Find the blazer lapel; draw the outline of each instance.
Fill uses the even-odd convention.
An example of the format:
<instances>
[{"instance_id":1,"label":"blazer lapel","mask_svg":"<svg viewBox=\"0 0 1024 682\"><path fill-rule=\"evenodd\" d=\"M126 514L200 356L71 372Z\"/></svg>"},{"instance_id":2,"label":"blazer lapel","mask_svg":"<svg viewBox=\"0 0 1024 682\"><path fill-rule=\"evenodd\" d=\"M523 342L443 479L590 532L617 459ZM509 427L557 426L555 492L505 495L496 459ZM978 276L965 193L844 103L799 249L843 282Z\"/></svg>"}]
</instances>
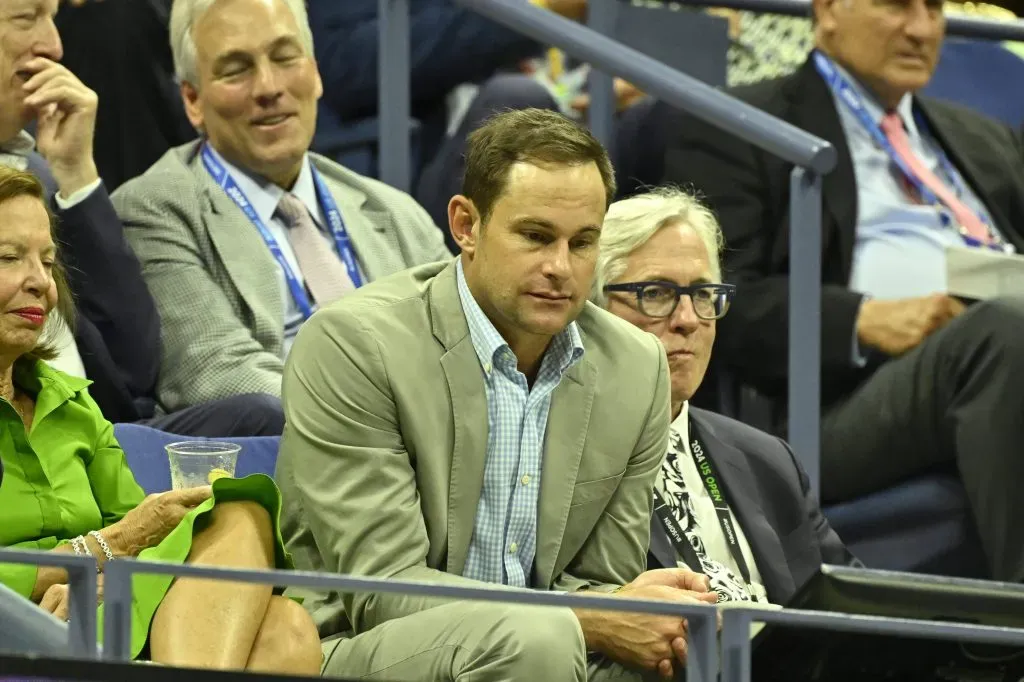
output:
<instances>
[{"instance_id":1,"label":"blazer lapel","mask_svg":"<svg viewBox=\"0 0 1024 682\"><path fill-rule=\"evenodd\" d=\"M691 427L702 441L709 456L720 473L728 501L751 548L768 595L793 594L795 587L779 537L766 519L758 489L749 469L745 464L745 457L742 452L719 439L712 428L691 407Z\"/></svg>"},{"instance_id":2,"label":"blazer lapel","mask_svg":"<svg viewBox=\"0 0 1024 682\"><path fill-rule=\"evenodd\" d=\"M486 392L483 372L471 338L458 293L454 260L435 280L429 291L433 333L446 350L440 361L448 384L454 428L454 443L450 468L447 534L448 543L447 572L461 576L465 566L482 488L489 430Z\"/></svg>"},{"instance_id":3,"label":"blazer lapel","mask_svg":"<svg viewBox=\"0 0 1024 682\"><path fill-rule=\"evenodd\" d=\"M993 196L993 188L1006 187L1001 176L1004 172L1001 157L992 158L974 153L974 149L989 149L990 141L978 137L972 130L947 116L927 98L915 97L915 104L927 123L927 133L937 141L971 189L989 212L996 226L1006 238L1012 242L1019 252L1024 251L1024 243L1018 235L1020 231L1011 224L1010 217L1004 214L1000 208L1006 203Z\"/></svg>"},{"instance_id":4,"label":"blazer lapel","mask_svg":"<svg viewBox=\"0 0 1024 682\"><path fill-rule=\"evenodd\" d=\"M652 514L650 537L649 554L655 561L649 561L653 567L672 568L676 567L683 558L679 557L664 527L656 515ZM699 571L700 567L690 566L691 570Z\"/></svg>"},{"instance_id":5,"label":"blazer lapel","mask_svg":"<svg viewBox=\"0 0 1024 682\"><path fill-rule=\"evenodd\" d=\"M271 328L282 328L282 333L284 302L274 259L256 228L210 176L196 155L190 164L199 181L208 201L206 207L211 215L204 221L215 249L240 296L259 322L259 318Z\"/></svg>"},{"instance_id":6,"label":"blazer lapel","mask_svg":"<svg viewBox=\"0 0 1024 682\"><path fill-rule=\"evenodd\" d=\"M562 542L587 436L590 414L595 393L598 372L595 366L584 357L565 374L552 396L545 441L538 509L537 544L535 560L536 586L545 588L553 582L556 566L564 566L568 559L559 556L560 549L567 544Z\"/></svg>"},{"instance_id":7,"label":"blazer lapel","mask_svg":"<svg viewBox=\"0 0 1024 682\"><path fill-rule=\"evenodd\" d=\"M785 89L785 95L790 101L791 123L804 130L833 144L836 149L838 159L836 168L822 178L823 214L823 227L827 228L829 216L837 227L841 258L844 270L842 276L843 283L848 279L855 241L857 210L857 192L852 157L831 91L809 58L788 83ZM823 236L823 252L827 252L831 230L825 229Z\"/></svg>"}]
</instances>

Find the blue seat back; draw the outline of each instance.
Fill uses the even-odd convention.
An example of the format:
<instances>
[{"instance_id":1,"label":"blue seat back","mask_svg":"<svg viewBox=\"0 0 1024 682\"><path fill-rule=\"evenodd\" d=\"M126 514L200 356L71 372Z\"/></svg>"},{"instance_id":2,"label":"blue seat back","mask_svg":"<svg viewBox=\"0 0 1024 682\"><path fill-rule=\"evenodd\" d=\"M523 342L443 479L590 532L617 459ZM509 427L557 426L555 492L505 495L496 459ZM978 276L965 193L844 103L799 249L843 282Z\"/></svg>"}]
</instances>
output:
<instances>
[{"instance_id":1,"label":"blue seat back","mask_svg":"<svg viewBox=\"0 0 1024 682\"><path fill-rule=\"evenodd\" d=\"M948 37L943 46L939 63L931 80L922 90L922 94L967 106L981 113L1001 121L1016 130L1024 123L1024 88L1009 85L1021 83L1024 78L1024 60L997 42Z\"/></svg>"},{"instance_id":2,"label":"blue seat back","mask_svg":"<svg viewBox=\"0 0 1024 682\"><path fill-rule=\"evenodd\" d=\"M171 434L147 427L133 424L117 424L114 428L115 436L124 451L130 468L136 480L147 494L162 492L172 489L169 462L164 448L171 443L201 439ZM238 443L241 447L235 475L239 478L256 473L274 476L280 437L247 437L210 439Z\"/></svg>"},{"instance_id":3,"label":"blue seat back","mask_svg":"<svg viewBox=\"0 0 1024 682\"><path fill-rule=\"evenodd\" d=\"M934 474L920 477L894 487L844 503L825 508L824 512L830 523L852 552L870 568L984 578L990 575L980 543L974 519L961 481L953 474Z\"/></svg>"}]
</instances>

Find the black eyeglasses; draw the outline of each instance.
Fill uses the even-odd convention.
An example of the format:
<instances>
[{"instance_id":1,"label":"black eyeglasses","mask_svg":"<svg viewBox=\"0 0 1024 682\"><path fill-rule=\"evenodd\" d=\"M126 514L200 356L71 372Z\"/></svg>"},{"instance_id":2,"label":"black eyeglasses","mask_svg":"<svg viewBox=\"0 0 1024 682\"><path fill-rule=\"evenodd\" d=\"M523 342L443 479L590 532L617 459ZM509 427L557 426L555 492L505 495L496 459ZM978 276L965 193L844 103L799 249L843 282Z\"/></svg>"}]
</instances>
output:
<instances>
[{"instance_id":1,"label":"black eyeglasses","mask_svg":"<svg viewBox=\"0 0 1024 682\"><path fill-rule=\"evenodd\" d=\"M670 317L675 311L682 296L690 296L696 316L706 320L715 320L724 316L728 310L732 297L735 292L735 285L706 283L687 286L681 286L666 282L645 281L637 282L611 284L604 287L604 292L631 292L635 294L639 311L649 317L660 318Z\"/></svg>"}]
</instances>

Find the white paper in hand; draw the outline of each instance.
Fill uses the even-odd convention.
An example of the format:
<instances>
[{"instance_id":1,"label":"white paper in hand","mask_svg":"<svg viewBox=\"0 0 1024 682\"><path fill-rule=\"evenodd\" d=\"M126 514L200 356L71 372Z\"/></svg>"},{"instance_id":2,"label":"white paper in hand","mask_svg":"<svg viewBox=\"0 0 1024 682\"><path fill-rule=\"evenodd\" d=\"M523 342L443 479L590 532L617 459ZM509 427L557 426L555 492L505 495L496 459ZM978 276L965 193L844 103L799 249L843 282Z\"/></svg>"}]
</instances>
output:
<instances>
[{"instance_id":1,"label":"white paper in hand","mask_svg":"<svg viewBox=\"0 0 1024 682\"><path fill-rule=\"evenodd\" d=\"M946 247L947 292L951 295L976 300L985 300L993 298L1024 293L1024 256L975 247Z\"/></svg>"}]
</instances>

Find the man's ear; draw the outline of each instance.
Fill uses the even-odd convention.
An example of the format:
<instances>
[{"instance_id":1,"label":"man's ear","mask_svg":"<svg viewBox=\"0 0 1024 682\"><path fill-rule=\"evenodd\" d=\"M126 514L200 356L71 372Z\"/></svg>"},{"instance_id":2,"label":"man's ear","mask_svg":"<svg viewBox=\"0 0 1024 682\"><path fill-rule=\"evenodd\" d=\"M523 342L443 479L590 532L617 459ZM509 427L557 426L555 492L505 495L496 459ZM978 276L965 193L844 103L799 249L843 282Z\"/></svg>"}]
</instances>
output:
<instances>
[{"instance_id":1,"label":"man's ear","mask_svg":"<svg viewBox=\"0 0 1024 682\"><path fill-rule=\"evenodd\" d=\"M450 201L448 207L448 218L450 232L455 242L460 248L462 252L472 257L476 249L480 226L480 216L473 202L463 195L456 195Z\"/></svg>"},{"instance_id":2,"label":"man's ear","mask_svg":"<svg viewBox=\"0 0 1024 682\"><path fill-rule=\"evenodd\" d=\"M188 82L182 82L180 86L180 90L186 114L193 127L200 132L204 132L204 117L199 102L199 96L198 89Z\"/></svg>"}]
</instances>

